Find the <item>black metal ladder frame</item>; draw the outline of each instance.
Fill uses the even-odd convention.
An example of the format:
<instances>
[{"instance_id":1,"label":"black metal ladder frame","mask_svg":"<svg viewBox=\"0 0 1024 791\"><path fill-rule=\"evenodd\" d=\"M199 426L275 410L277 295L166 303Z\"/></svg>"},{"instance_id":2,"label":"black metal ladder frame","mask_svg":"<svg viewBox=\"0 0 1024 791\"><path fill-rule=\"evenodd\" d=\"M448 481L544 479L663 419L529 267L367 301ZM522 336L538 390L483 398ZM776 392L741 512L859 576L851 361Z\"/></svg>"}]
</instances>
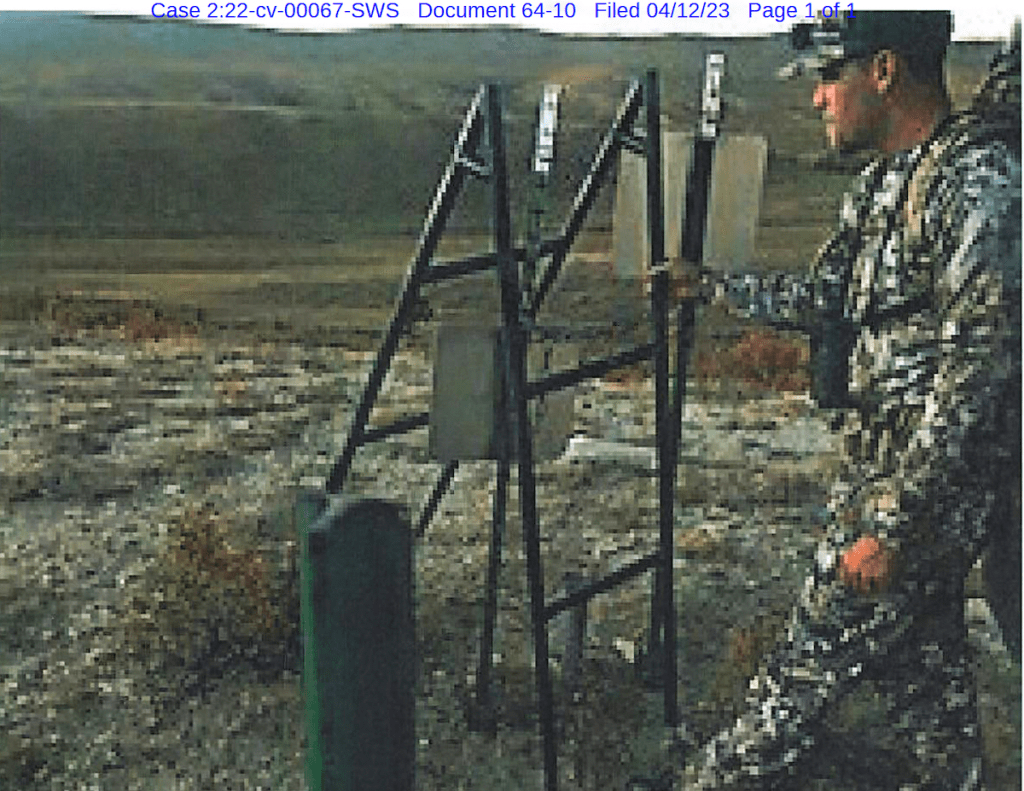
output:
<instances>
[{"instance_id":1,"label":"black metal ladder frame","mask_svg":"<svg viewBox=\"0 0 1024 791\"><path fill-rule=\"evenodd\" d=\"M657 71L650 70L643 83L632 83L597 151L558 236L540 243L537 255L550 259L535 289L521 290L518 265L531 251L513 245L500 90L496 85L481 86L467 112L450 158L428 212L411 265L355 413L343 451L331 471L326 488L331 495L340 492L360 446L428 425L429 412L410 415L383 426L367 426L370 414L422 286L496 267L501 289L503 375L501 408L507 413L497 468L477 693L480 708L489 710L490 671L497 606L497 586L511 459L517 460L522 524L526 555L545 787L547 791L557 790L557 750L546 624L555 616L650 570L655 570L650 641L662 658L665 725L678 725L676 617L674 599L674 492L687 357L693 325L693 302L685 299L678 312L677 353L674 400L669 397L669 277L665 263L660 105ZM659 546L657 550L552 602L545 599L529 411L529 400L649 358L654 361L657 459L659 486ZM576 368L528 381L527 362L530 329L543 301L555 281L591 207L623 148L642 153L646 157L652 341L608 357L585 361ZM494 252L434 264L433 255L467 174L487 178L493 187ZM422 536L455 474L458 462L447 462L416 522L415 533ZM634 129L642 106L646 111L646 127L641 137ZM489 162L481 162L482 136L487 130ZM514 449L509 424L516 425Z\"/></svg>"}]
</instances>

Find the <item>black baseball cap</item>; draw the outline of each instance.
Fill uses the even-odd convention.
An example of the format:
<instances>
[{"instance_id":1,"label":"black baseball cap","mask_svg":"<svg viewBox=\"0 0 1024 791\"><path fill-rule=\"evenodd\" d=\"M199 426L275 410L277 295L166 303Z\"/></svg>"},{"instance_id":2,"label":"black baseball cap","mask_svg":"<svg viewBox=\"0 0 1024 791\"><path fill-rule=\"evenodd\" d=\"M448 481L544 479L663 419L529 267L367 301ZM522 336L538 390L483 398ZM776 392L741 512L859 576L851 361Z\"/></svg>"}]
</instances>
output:
<instances>
[{"instance_id":1,"label":"black baseball cap","mask_svg":"<svg viewBox=\"0 0 1024 791\"><path fill-rule=\"evenodd\" d=\"M887 48L909 54L942 57L949 42L952 29L952 17L950 11L840 11L838 18L818 17L817 22L796 24L790 34L790 47L798 53L798 58L779 70L780 78L789 78L807 71L827 74L848 61L869 57L879 50Z\"/></svg>"}]
</instances>

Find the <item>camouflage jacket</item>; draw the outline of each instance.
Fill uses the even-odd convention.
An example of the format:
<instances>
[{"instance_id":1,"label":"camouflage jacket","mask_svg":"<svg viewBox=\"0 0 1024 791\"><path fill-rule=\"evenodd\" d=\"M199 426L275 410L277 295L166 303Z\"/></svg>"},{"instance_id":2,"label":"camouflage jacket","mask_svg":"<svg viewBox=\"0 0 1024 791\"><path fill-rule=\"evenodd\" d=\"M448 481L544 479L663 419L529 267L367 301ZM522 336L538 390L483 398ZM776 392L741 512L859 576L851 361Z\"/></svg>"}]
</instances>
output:
<instances>
[{"instance_id":1,"label":"camouflage jacket","mask_svg":"<svg viewBox=\"0 0 1024 791\"><path fill-rule=\"evenodd\" d=\"M878 535L897 549L926 535L930 544L974 557L982 546L995 502L1011 486L1019 487L1020 419L1021 166L1018 131L1016 146L1004 118L978 112L984 90L972 110L948 118L925 145L869 164L844 200L839 230L814 261L809 277L739 275L715 278L706 284L726 296L740 315L811 331L812 342L822 316L840 320L849 330L843 370L849 395L844 416L845 463L829 498L830 521L852 539L863 532ZM1016 82L1019 131L1019 65Z\"/></svg>"}]
</instances>

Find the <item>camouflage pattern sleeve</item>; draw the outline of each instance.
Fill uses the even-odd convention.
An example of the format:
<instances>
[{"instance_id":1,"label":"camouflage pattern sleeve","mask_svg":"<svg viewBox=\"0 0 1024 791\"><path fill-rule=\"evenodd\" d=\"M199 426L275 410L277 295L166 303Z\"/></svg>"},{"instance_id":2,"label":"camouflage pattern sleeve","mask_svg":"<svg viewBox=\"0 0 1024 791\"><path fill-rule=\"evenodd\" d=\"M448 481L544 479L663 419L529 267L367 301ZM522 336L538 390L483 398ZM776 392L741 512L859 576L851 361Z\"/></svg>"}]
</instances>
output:
<instances>
[{"instance_id":1,"label":"camouflage pattern sleeve","mask_svg":"<svg viewBox=\"0 0 1024 791\"><path fill-rule=\"evenodd\" d=\"M723 305L737 318L754 320L770 325L812 333L816 330L822 312L843 312L842 304L849 284L849 261L859 242L864 221L870 213L872 189L883 169L882 161L873 161L859 176L850 192L845 196L837 231L819 250L806 273L728 273L706 270L702 276L702 289L708 300Z\"/></svg>"},{"instance_id":2,"label":"camouflage pattern sleeve","mask_svg":"<svg viewBox=\"0 0 1024 791\"><path fill-rule=\"evenodd\" d=\"M756 320L770 325L799 329L807 326L809 314L812 308L814 290L809 276L778 273L763 274L706 272L703 277L703 286L709 300L723 305L737 318Z\"/></svg>"}]
</instances>

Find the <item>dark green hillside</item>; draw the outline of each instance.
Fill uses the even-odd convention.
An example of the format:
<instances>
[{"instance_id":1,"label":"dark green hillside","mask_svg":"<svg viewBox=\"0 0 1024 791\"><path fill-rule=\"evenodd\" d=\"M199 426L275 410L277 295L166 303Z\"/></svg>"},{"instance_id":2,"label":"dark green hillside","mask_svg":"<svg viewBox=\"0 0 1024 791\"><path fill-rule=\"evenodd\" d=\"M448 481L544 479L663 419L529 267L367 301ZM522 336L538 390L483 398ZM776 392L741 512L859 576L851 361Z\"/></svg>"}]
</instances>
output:
<instances>
[{"instance_id":1,"label":"dark green hillside","mask_svg":"<svg viewBox=\"0 0 1024 791\"><path fill-rule=\"evenodd\" d=\"M787 57L783 39L628 39L568 38L510 29L472 31L389 29L328 35L293 35L246 29L56 14L2 14L0 21L0 234L14 236L185 238L224 235L316 242L365 234L416 232L467 104L480 81L497 80L506 85L516 206L523 207L533 110L544 80L569 85L564 101L565 130L560 140L559 215L563 210L629 79L654 66L661 71L663 104L674 126L684 129L695 121L703 56L714 48L727 52L727 130L767 135L773 155L765 207L770 227L827 225L846 177L819 174L793 190L793 176L807 177L810 163L822 152L822 129L809 105L810 83L777 83L773 72ZM959 102L983 72L991 45L956 45L952 56L951 83ZM802 260L821 232L804 233L794 255L791 231L766 230L765 247ZM479 188L454 221L457 228L480 229L487 225L487 201ZM607 194L595 210L594 224L608 227L611 204Z\"/></svg>"}]
</instances>

